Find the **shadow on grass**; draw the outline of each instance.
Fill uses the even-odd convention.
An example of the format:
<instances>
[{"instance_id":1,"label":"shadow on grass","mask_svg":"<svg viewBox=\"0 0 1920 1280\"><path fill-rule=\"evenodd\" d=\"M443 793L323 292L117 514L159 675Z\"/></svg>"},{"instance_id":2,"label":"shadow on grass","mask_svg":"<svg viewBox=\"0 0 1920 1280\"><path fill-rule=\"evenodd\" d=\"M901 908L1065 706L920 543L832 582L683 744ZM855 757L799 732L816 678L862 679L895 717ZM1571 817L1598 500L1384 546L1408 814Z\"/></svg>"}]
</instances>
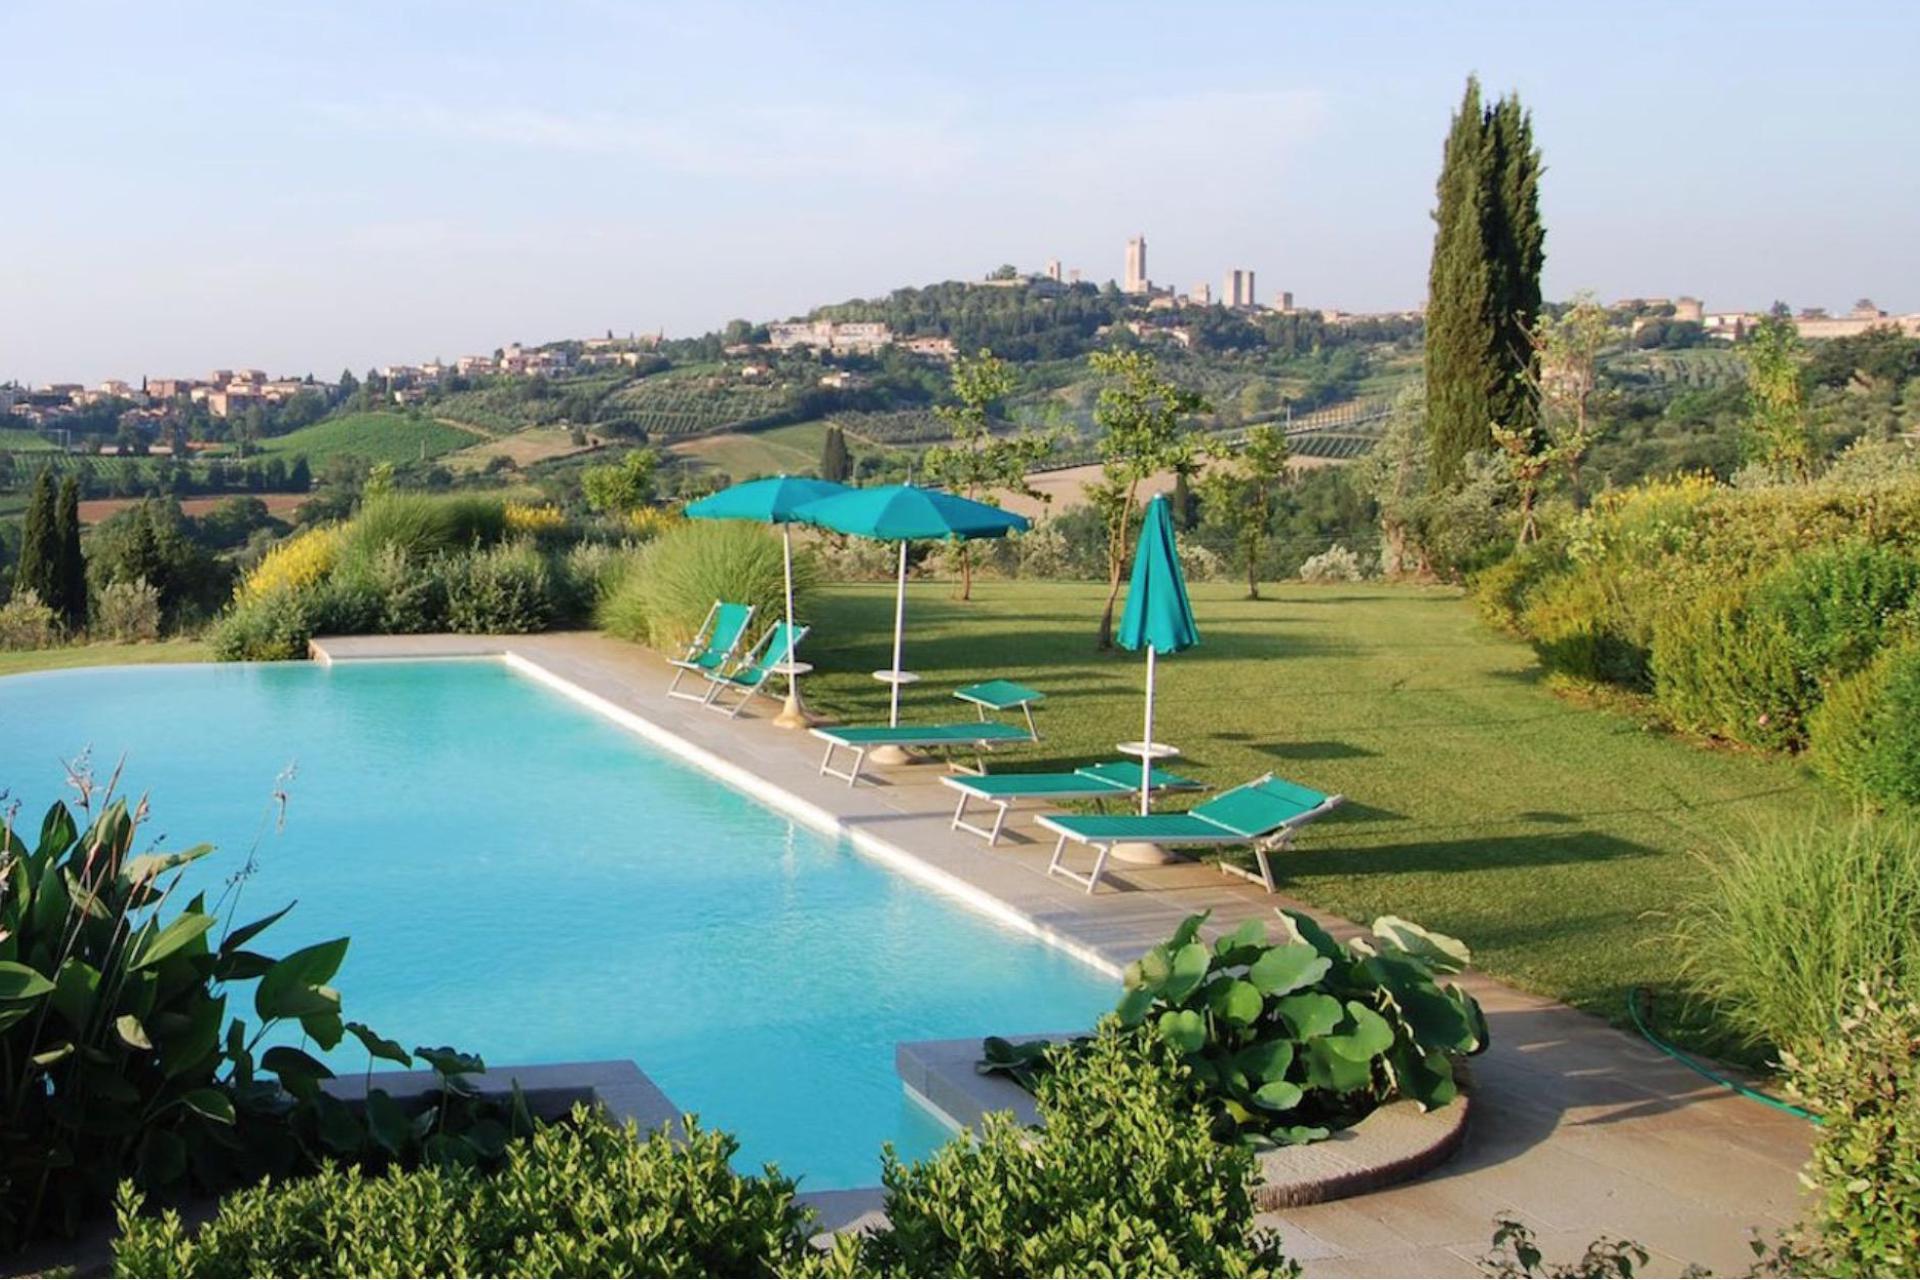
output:
<instances>
[{"instance_id":1,"label":"shadow on grass","mask_svg":"<svg viewBox=\"0 0 1920 1280\"><path fill-rule=\"evenodd\" d=\"M1339 740L1282 743L1259 746L1256 750L1280 760L1295 761L1318 761L1375 757L1379 752Z\"/></svg>"},{"instance_id":2,"label":"shadow on grass","mask_svg":"<svg viewBox=\"0 0 1920 1280\"><path fill-rule=\"evenodd\" d=\"M1601 832L1587 830L1562 834L1521 835L1361 847L1346 846L1310 848L1289 861L1289 870L1311 876L1352 876L1438 872L1472 872L1600 862L1660 855L1660 851ZM1326 820L1330 828L1338 817L1337 812Z\"/></svg>"}]
</instances>

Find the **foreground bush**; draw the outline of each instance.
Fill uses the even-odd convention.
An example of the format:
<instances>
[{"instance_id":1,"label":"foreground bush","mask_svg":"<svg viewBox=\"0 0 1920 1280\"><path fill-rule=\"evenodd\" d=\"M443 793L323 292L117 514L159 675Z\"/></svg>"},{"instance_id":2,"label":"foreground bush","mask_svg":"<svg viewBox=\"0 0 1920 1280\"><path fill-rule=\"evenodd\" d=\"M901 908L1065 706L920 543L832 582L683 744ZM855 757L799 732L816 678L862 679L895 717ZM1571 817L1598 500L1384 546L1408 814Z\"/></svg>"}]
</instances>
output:
<instances>
[{"instance_id":1,"label":"foreground bush","mask_svg":"<svg viewBox=\"0 0 1920 1280\"><path fill-rule=\"evenodd\" d=\"M120 643L151 642L159 639L162 626L162 609L160 591L142 578L129 581L111 582L101 590L94 613L94 629L107 638Z\"/></svg>"},{"instance_id":2,"label":"foreground bush","mask_svg":"<svg viewBox=\"0 0 1920 1280\"><path fill-rule=\"evenodd\" d=\"M438 495L388 491L368 498L347 528L340 550L342 558L370 555L386 548L398 549L409 560L420 561L438 553L468 550L492 545L504 536L508 527L506 507L501 499L479 495Z\"/></svg>"},{"instance_id":3,"label":"foreground bush","mask_svg":"<svg viewBox=\"0 0 1920 1280\"><path fill-rule=\"evenodd\" d=\"M59 621L53 609L42 602L35 591L27 590L17 594L0 607L0 651L17 650L36 650L51 647L60 640Z\"/></svg>"},{"instance_id":4,"label":"foreground bush","mask_svg":"<svg viewBox=\"0 0 1920 1280\"><path fill-rule=\"evenodd\" d=\"M496 1172L430 1167L369 1176L356 1169L333 1167L307 1179L252 1188L225 1198L214 1220L189 1230L176 1213L144 1218L138 1195L122 1196L115 1274L157 1277L323 1275L350 1276L764 1276L796 1265L803 1251L807 1213L794 1202L795 1183L770 1171L762 1176L739 1176L729 1166L738 1144L689 1120L684 1145L658 1133L642 1141L631 1123L620 1129L582 1107L565 1123L539 1128L529 1140L511 1145Z\"/></svg>"},{"instance_id":5,"label":"foreground bush","mask_svg":"<svg viewBox=\"0 0 1920 1280\"><path fill-rule=\"evenodd\" d=\"M753 636L785 615L782 539L764 528L739 522L685 521L667 529L644 546L623 578L608 593L596 612L596 624L613 634L666 651L683 648L695 634L716 599L756 605ZM794 566L797 612L812 588L814 578L811 558L797 553Z\"/></svg>"},{"instance_id":6,"label":"foreground bush","mask_svg":"<svg viewBox=\"0 0 1920 1280\"><path fill-rule=\"evenodd\" d=\"M1791 1093L1822 1121L1806 1177L1818 1194L1815 1210L1783 1248L1776 1265L1785 1274L1856 1277L1920 1275L1920 1003L1914 1002L1911 985L1903 993L1863 982L1834 1033L1784 1055Z\"/></svg>"},{"instance_id":7,"label":"foreground bush","mask_svg":"<svg viewBox=\"0 0 1920 1280\"><path fill-rule=\"evenodd\" d=\"M302 531L273 547L246 576L237 595L239 599L262 596L286 589L298 589L314 585L332 572L339 559L344 537L344 527L336 525L322 525Z\"/></svg>"},{"instance_id":8,"label":"foreground bush","mask_svg":"<svg viewBox=\"0 0 1920 1280\"><path fill-rule=\"evenodd\" d=\"M1908 1000L1920 1000L1920 947L1915 944L1916 921L1920 921L1920 825L1905 819L1865 816L1837 819L1821 816L1798 828L1757 830L1708 862L1709 886L1683 913L1681 930L1686 972L1716 1005L1726 1021L1756 1045L1793 1049L1833 1035L1860 982L1882 977Z\"/></svg>"},{"instance_id":9,"label":"foreground bush","mask_svg":"<svg viewBox=\"0 0 1920 1280\"><path fill-rule=\"evenodd\" d=\"M529 541L502 545L463 556L443 557L435 563L445 582L448 630L465 634L523 634L545 630L555 618L554 580L545 558Z\"/></svg>"},{"instance_id":10,"label":"foreground bush","mask_svg":"<svg viewBox=\"0 0 1920 1280\"><path fill-rule=\"evenodd\" d=\"M1920 806L1920 639L1886 649L1870 667L1835 684L1812 719L1810 757L1815 769L1856 797L1878 806Z\"/></svg>"},{"instance_id":11,"label":"foreground bush","mask_svg":"<svg viewBox=\"0 0 1920 1280\"><path fill-rule=\"evenodd\" d=\"M884 1172L888 1226L867 1237L843 1237L826 1269L841 1275L947 1276L1130 1275L1261 1276L1297 1273L1281 1251L1279 1237L1254 1227L1255 1156L1246 1147L1211 1140L1206 1112L1194 1102L1190 1069L1179 1062L1170 1047L1141 1031L1123 1031L1111 1020L1078 1051L1060 1050L1037 1088L1044 1128L1025 1131L1005 1115L990 1117L980 1138L964 1133L925 1161L902 1164L889 1151Z\"/></svg>"},{"instance_id":12,"label":"foreground bush","mask_svg":"<svg viewBox=\"0 0 1920 1280\"><path fill-rule=\"evenodd\" d=\"M205 844L178 852L135 852L149 843L139 831L146 810L99 790L81 769L72 781L99 813L84 831L61 803L50 807L31 846L8 814L0 822L0 1250L49 1231L67 1233L109 1206L116 1182L129 1177L143 1190L171 1194L299 1167L307 1144L324 1138L337 1151L355 1150L315 1086L329 1072L300 1050L276 1045L255 1056L246 1019L227 1015L248 994L253 1033L266 1034L283 1024L328 1050L345 1038L339 995L329 985L348 948L344 937L274 958L260 950L259 938L286 910L235 928L197 895L182 906L173 899L184 868L212 852ZM362 1027L353 1032L385 1056L406 1056Z\"/></svg>"}]
</instances>

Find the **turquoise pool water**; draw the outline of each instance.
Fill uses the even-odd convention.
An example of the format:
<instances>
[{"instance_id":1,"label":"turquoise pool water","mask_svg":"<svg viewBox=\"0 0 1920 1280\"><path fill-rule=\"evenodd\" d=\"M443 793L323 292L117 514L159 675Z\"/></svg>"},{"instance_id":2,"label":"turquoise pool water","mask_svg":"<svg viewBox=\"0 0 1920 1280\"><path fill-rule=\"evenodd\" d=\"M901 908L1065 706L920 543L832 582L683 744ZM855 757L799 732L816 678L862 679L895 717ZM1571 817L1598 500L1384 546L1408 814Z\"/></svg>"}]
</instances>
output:
<instances>
[{"instance_id":1,"label":"turquoise pool water","mask_svg":"<svg viewBox=\"0 0 1920 1280\"><path fill-rule=\"evenodd\" d=\"M247 859L281 770L293 764L284 830L264 836L239 915L251 919L296 898L297 908L261 939L273 953L344 933L353 941L338 983L347 1014L408 1045L455 1044L496 1065L630 1057L682 1108L739 1134L744 1166L772 1159L813 1189L873 1184L883 1140L922 1154L946 1135L904 1095L892 1064L896 1041L1089 1026L1116 998L1116 984L1065 954L996 924L769 810L497 662L458 662L125 668L0 678L0 786L18 800L28 828L63 790L60 761L90 746L101 777L124 755L128 788L152 794L150 836L165 848L211 840L221 851L195 868L198 883L215 888ZM341 1047L336 1069L364 1070L365 1054Z\"/></svg>"}]
</instances>

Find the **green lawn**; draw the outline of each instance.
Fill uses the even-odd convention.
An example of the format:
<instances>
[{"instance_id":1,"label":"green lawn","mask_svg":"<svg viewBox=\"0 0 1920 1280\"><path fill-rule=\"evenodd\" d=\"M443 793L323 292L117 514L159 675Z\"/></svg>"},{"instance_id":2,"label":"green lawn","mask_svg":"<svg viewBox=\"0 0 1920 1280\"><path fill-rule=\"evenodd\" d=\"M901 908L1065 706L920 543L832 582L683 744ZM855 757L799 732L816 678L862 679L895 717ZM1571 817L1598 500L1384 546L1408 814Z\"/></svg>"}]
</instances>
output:
<instances>
[{"instance_id":1,"label":"green lawn","mask_svg":"<svg viewBox=\"0 0 1920 1280\"><path fill-rule=\"evenodd\" d=\"M316 470L334 455L356 455L373 462L403 463L434 457L478 443L483 438L476 433L431 420L383 412L347 414L259 442L262 453L305 456Z\"/></svg>"},{"instance_id":2,"label":"green lawn","mask_svg":"<svg viewBox=\"0 0 1920 1280\"><path fill-rule=\"evenodd\" d=\"M1673 989L1678 953L1664 939L1681 904L1702 883L1701 861L1752 819L1795 820L1819 797L1815 784L1794 764L1703 750L1647 728L1625 715L1573 705L1545 688L1530 649L1490 632L1456 590L1377 586L1267 587L1273 598L1248 603L1234 587L1210 584L1194 589L1202 646L1162 660L1157 738L1184 748L1181 768L1214 785L1230 785L1270 770L1349 800L1345 808L1309 831L1296 854L1277 860L1288 876L1281 891L1359 921L1393 912L1467 940L1483 967L1520 985L1619 1018L1627 989L1641 983ZM970 605L953 602L944 583L911 587L904 666L924 677L908 694L904 714L918 719L965 714L950 690L989 675L1005 675L1046 690L1041 746L1004 759L1014 767L1114 757L1113 743L1140 737L1142 656L1097 653L1092 642L1103 587L986 581ZM806 655L823 673L810 678L809 700L846 721L884 718L886 689L864 673L889 666L891 587L831 587L817 600Z\"/></svg>"},{"instance_id":3,"label":"green lawn","mask_svg":"<svg viewBox=\"0 0 1920 1280\"><path fill-rule=\"evenodd\" d=\"M700 437L669 445L671 451L700 465L703 469L722 472L738 478L783 473L812 474L818 467L828 424L823 419L795 423L746 434L730 433Z\"/></svg>"},{"instance_id":4,"label":"green lawn","mask_svg":"<svg viewBox=\"0 0 1920 1280\"><path fill-rule=\"evenodd\" d=\"M32 671L127 664L197 662L211 660L210 650L204 642L197 640L172 640L149 644L125 644L101 643L25 652L0 652L0 677Z\"/></svg>"}]
</instances>

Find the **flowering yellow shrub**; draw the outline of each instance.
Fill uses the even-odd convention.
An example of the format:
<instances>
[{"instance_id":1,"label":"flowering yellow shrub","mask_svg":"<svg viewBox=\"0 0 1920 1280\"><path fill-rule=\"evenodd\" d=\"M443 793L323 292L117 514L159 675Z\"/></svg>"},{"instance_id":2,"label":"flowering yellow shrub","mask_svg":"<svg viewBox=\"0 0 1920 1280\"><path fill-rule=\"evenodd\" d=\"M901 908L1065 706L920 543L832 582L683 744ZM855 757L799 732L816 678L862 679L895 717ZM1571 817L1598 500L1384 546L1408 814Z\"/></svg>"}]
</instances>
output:
<instances>
[{"instance_id":1,"label":"flowering yellow shrub","mask_svg":"<svg viewBox=\"0 0 1920 1280\"><path fill-rule=\"evenodd\" d=\"M627 522L633 535L640 540L649 540L684 522L684 517L677 512L663 507L643 506L633 510L628 514Z\"/></svg>"},{"instance_id":2,"label":"flowering yellow shrub","mask_svg":"<svg viewBox=\"0 0 1920 1280\"><path fill-rule=\"evenodd\" d=\"M338 560L345 533L344 525L323 525L304 531L272 548L256 567L248 573L236 594L238 598L254 597L283 589L295 589L313 584L331 572Z\"/></svg>"},{"instance_id":3,"label":"flowering yellow shrub","mask_svg":"<svg viewBox=\"0 0 1920 1280\"><path fill-rule=\"evenodd\" d=\"M505 505L505 520L510 533L519 536L537 536L559 531L567 525L566 516L558 507L550 504L535 504L510 502Z\"/></svg>"}]
</instances>

